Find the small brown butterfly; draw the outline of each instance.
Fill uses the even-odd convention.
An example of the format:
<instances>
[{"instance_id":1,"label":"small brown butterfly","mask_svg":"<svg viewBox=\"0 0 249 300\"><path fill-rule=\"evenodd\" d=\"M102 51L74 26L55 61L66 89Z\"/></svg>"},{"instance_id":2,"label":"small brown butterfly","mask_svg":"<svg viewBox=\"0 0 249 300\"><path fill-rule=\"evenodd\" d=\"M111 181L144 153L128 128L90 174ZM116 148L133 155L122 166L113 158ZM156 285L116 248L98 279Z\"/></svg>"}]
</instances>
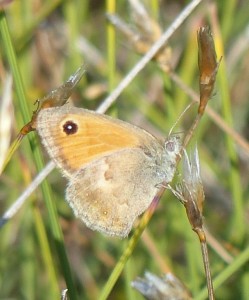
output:
<instances>
[{"instance_id":1,"label":"small brown butterfly","mask_svg":"<svg viewBox=\"0 0 249 300\"><path fill-rule=\"evenodd\" d=\"M60 107L44 108L38 114L36 127L44 145L50 156L68 179L69 183L66 192L66 198L76 216L83 220L88 227L109 235L124 237L128 235L136 218L146 210L151 203L159 188L161 183L170 183L174 175L176 166L176 158L180 151L181 146L179 137L172 136L162 142L143 129L117 119L91 111L66 104Z\"/></svg>"}]
</instances>

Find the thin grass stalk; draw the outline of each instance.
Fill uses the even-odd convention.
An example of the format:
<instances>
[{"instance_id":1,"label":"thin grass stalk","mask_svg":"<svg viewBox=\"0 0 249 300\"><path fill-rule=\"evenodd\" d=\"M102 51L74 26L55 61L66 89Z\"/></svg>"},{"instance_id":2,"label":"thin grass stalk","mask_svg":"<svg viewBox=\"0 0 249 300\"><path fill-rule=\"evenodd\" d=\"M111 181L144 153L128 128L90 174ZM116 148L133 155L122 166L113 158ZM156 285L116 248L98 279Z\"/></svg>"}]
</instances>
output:
<instances>
[{"instance_id":1,"label":"thin grass stalk","mask_svg":"<svg viewBox=\"0 0 249 300\"><path fill-rule=\"evenodd\" d=\"M107 40L107 50L108 76L108 89L110 93L114 87L116 84L115 80L116 76L116 45L116 39L115 28L108 21L106 26ZM109 14L114 14L116 11L116 0L106 0L106 12Z\"/></svg>"},{"instance_id":2,"label":"thin grass stalk","mask_svg":"<svg viewBox=\"0 0 249 300\"><path fill-rule=\"evenodd\" d=\"M56 273L55 265L54 263L52 254L50 249L48 237L46 233L45 227L43 221L40 211L34 204L33 209L33 213L35 224L37 235L39 241L41 254L43 258L44 264L48 274L47 279L49 283L49 289L50 289L48 293L51 298L52 299L56 299L60 294L60 290L58 284L58 279Z\"/></svg>"},{"instance_id":3,"label":"thin grass stalk","mask_svg":"<svg viewBox=\"0 0 249 300\"><path fill-rule=\"evenodd\" d=\"M224 268L222 272L221 272L215 277L213 281L213 285L215 290L219 290L217 289L222 286L224 287L224 283L230 278L244 266L248 263L249 259L249 247L247 247L244 251L239 254L236 258L234 258L233 262ZM204 289L197 295L196 296L195 300L203 300L207 298L207 291L208 290Z\"/></svg>"}]
</instances>

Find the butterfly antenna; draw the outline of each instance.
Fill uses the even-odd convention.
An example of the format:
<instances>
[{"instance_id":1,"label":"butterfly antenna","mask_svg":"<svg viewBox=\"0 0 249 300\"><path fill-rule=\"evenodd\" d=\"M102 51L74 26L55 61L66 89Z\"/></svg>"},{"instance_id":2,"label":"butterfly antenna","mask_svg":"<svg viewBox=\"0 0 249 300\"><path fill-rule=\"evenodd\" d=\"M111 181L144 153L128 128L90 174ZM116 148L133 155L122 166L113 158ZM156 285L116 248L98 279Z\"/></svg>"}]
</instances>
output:
<instances>
[{"instance_id":1,"label":"butterfly antenna","mask_svg":"<svg viewBox=\"0 0 249 300\"><path fill-rule=\"evenodd\" d=\"M194 103L193 102L189 104L188 104L181 114L180 114L175 122L171 128L169 132L169 136L171 136L172 133L176 126L180 120L184 115L190 108Z\"/></svg>"}]
</instances>

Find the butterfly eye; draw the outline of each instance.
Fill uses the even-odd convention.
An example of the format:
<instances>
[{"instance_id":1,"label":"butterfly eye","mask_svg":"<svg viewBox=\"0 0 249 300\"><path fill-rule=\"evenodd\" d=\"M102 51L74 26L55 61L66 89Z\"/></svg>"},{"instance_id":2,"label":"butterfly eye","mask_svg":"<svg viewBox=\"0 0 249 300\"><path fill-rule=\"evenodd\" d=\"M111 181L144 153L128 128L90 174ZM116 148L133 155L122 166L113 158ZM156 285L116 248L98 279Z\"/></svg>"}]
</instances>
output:
<instances>
[{"instance_id":1,"label":"butterfly eye","mask_svg":"<svg viewBox=\"0 0 249 300\"><path fill-rule=\"evenodd\" d=\"M165 145L165 149L170 152L174 152L176 148L176 144L175 141L170 141L170 140L166 142Z\"/></svg>"},{"instance_id":2,"label":"butterfly eye","mask_svg":"<svg viewBox=\"0 0 249 300\"><path fill-rule=\"evenodd\" d=\"M74 122L70 120L63 124L63 131L67 134L65 135L70 135L75 134L78 130L78 125Z\"/></svg>"}]
</instances>

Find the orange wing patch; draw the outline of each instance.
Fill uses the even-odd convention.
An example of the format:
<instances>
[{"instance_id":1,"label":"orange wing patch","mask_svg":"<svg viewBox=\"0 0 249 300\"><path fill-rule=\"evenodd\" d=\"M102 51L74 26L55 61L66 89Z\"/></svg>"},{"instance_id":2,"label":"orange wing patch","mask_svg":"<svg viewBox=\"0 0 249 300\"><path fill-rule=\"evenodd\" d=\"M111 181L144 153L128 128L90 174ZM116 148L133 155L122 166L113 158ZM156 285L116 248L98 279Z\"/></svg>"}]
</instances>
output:
<instances>
[{"instance_id":1,"label":"orange wing patch","mask_svg":"<svg viewBox=\"0 0 249 300\"><path fill-rule=\"evenodd\" d=\"M113 123L108 120L99 120L91 116L82 116L68 115L61 121L60 130L55 141L56 146L60 148L60 154L64 157L70 160L70 164L71 168L76 169L94 159L120 149L138 147L140 143L139 138L131 133L128 129L120 126L120 125ZM64 123L69 120L74 120L78 126L78 130L75 134L67 135L62 130Z\"/></svg>"},{"instance_id":2,"label":"orange wing patch","mask_svg":"<svg viewBox=\"0 0 249 300\"><path fill-rule=\"evenodd\" d=\"M107 155L119 150L127 148L135 148L155 142L155 138L143 130L132 125L110 117L83 109L65 105L66 106L43 109L39 112L38 116L37 129L44 145L52 158L64 172L68 176L81 168L85 164L104 155ZM70 134L65 129L65 124L71 124L76 125L77 130Z\"/></svg>"}]
</instances>

